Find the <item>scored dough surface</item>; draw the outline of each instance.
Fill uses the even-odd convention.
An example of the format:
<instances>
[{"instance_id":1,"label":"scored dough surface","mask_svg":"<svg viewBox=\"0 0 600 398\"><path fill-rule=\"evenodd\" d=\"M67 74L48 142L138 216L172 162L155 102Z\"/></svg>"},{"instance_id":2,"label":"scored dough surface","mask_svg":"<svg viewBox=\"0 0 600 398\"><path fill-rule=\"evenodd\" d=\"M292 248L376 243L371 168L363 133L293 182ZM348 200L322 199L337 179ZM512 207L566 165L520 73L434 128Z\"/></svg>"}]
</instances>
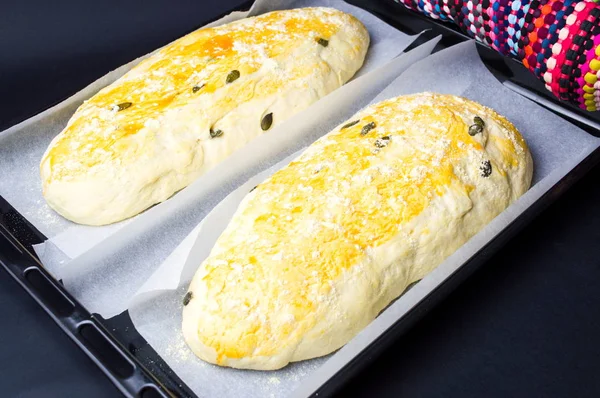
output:
<instances>
[{"instance_id":1,"label":"scored dough surface","mask_svg":"<svg viewBox=\"0 0 600 398\"><path fill-rule=\"evenodd\" d=\"M526 191L531 183L533 164L526 143L512 124L492 110L474 102L455 96L423 93L390 99L366 108L310 146L302 155L259 185L243 199L231 221L192 280L183 313L183 336L193 352L204 360L224 366L265 370L281 368L290 362L326 355L344 345L370 322L411 283L420 280Z\"/></svg>"},{"instance_id":2,"label":"scored dough surface","mask_svg":"<svg viewBox=\"0 0 600 398\"><path fill-rule=\"evenodd\" d=\"M369 43L369 36L364 26L353 16L331 8L304 8L270 13L217 27L198 30L163 48L80 106L63 131L52 141L42 159L40 169L44 197L50 206L66 218L82 224L101 225L116 222L137 214L154 204L164 201L257 136L272 128L342 85L362 66Z\"/></svg>"}]
</instances>

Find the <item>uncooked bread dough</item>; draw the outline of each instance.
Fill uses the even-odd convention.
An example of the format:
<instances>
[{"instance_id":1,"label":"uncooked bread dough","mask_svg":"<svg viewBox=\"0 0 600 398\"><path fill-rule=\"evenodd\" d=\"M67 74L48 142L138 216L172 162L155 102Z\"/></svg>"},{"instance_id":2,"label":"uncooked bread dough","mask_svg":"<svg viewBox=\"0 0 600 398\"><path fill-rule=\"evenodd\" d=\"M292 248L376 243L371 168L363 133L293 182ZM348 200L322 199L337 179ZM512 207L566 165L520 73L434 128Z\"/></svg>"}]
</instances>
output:
<instances>
[{"instance_id":1,"label":"uncooked bread dough","mask_svg":"<svg viewBox=\"0 0 600 398\"><path fill-rule=\"evenodd\" d=\"M184 301L183 334L188 346L203 360L223 366L264 370L281 368L290 362L326 355L346 344L410 284L423 278L527 190L531 183L533 164L527 145L513 125L490 109L461 97L424 93L390 99L366 108L310 146L300 157L273 175L247 195L206 259L197 270Z\"/></svg>"},{"instance_id":2,"label":"uncooked bread dough","mask_svg":"<svg viewBox=\"0 0 600 398\"><path fill-rule=\"evenodd\" d=\"M44 196L50 206L66 218L81 224L100 225L116 222L132 216L170 197L257 136L271 129L348 81L362 65L369 45L369 36L364 26L353 16L331 8L305 8L270 13L217 27L198 30L165 47L80 106L63 131L51 142L41 162L41 177Z\"/></svg>"}]
</instances>

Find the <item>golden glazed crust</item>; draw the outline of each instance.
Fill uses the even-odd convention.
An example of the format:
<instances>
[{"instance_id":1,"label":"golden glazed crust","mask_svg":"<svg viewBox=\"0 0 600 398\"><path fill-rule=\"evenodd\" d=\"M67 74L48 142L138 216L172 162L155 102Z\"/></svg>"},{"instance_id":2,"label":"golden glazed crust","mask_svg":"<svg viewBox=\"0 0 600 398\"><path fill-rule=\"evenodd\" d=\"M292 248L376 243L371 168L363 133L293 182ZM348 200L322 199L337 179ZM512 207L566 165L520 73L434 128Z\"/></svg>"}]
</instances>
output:
<instances>
[{"instance_id":1,"label":"golden glazed crust","mask_svg":"<svg viewBox=\"0 0 600 398\"><path fill-rule=\"evenodd\" d=\"M354 16L329 8L307 8L284 11L278 11L216 27L198 30L174 42L142 62L121 78L81 105L62 132L52 141L41 162L41 173L44 195L49 204L63 216L78 223L98 225L115 222L134 215L154 204L165 200L256 136L278 124L340 86L352 77L362 64L369 44L368 32Z\"/></svg>"},{"instance_id":2,"label":"golden glazed crust","mask_svg":"<svg viewBox=\"0 0 600 398\"><path fill-rule=\"evenodd\" d=\"M532 172L532 160L524 140L512 124L492 110L460 97L426 93L394 98L368 107L313 144L297 159L271 177L246 196L227 228L219 238L209 256L200 266L190 286L191 299L183 311L183 333L188 344L201 359L224 366L257 369L277 369L291 362L325 355L341 347L370 322L411 283L421 279L529 188Z\"/></svg>"}]
</instances>

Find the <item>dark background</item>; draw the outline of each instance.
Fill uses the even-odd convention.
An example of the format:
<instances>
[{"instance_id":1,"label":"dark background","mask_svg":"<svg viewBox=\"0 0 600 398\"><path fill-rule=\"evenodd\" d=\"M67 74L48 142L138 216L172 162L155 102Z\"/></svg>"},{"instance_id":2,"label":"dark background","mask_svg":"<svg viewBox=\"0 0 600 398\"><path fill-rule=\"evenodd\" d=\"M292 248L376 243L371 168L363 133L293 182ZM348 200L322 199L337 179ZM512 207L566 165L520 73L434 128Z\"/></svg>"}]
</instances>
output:
<instances>
[{"instance_id":1,"label":"dark background","mask_svg":"<svg viewBox=\"0 0 600 398\"><path fill-rule=\"evenodd\" d=\"M442 304L435 309L341 391L340 396L383 397L600 397L600 234L600 170L598 166L512 240ZM39 0L17 1L0 0L0 131L60 101L107 72L179 37L239 4L242 0L165 0L84 2L80 0L46 1ZM118 392L87 357L70 341L4 271L0 269L0 395L7 397L118 397Z\"/></svg>"}]
</instances>

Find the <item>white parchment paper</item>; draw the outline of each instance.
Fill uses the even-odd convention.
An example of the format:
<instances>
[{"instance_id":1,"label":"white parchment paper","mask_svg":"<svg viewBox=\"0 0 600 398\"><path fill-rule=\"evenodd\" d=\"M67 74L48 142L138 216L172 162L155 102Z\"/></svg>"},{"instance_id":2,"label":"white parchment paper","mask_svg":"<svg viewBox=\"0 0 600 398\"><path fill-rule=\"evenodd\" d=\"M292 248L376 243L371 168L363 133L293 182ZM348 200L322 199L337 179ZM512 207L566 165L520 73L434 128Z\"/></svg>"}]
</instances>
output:
<instances>
[{"instance_id":1,"label":"white parchment paper","mask_svg":"<svg viewBox=\"0 0 600 398\"><path fill-rule=\"evenodd\" d=\"M299 152L294 153L263 172L257 174L222 200L177 248L139 290L131 301L129 311L135 327L184 382L200 396L238 397L262 396L266 397L305 396L312 392L346 362L432 290L535 201L596 147L600 146L600 141L535 104L502 86L480 62L473 42L467 42L432 55L410 67L369 102L376 102L399 95L427 91L433 91L464 96L494 108L514 123L524 136L532 152L535 166L533 186L523 197L504 212L422 281L388 308L368 327L337 353L325 357L293 364L279 371L263 372L234 370L210 365L196 358L186 346L181 335L181 301L198 266L208 255L215 241L225 228L240 202L251 189L297 156ZM333 127L341 121L337 119L331 123Z\"/></svg>"},{"instance_id":2,"label":"white parchment paper","mask_svg":"<svg viewBox=\"0 0 600 398\"><path fill-rule=\"evenodd\" d=\"M63 218L49 208L42 196L39 175L39 163L43 154L53 137L59 133L80 104L102 88L119 78L149 54L119 68L93 83L77 94L43 113L0 133L0 173L3 177L0 182L0 194L46 236L50 239L34 248L47 269L57 278L64 278L63 269L71 261L100 243L140 216L108 226L96 227L78 225ZM206 26L217 25L279 9L285 9L312 6L322 6L333 7L353 14L365 24L371 36L371 45L364 64L354 79L369 73L395 57L414 40L415 36L409 36L391 27L365 11L339 0L257 0L248 12L235 12ZM142 214L150 213L146 217L155 218L154 208ZM284 132L286 124L282 124L277 131Z\"/></svg>"}]
</instances>

